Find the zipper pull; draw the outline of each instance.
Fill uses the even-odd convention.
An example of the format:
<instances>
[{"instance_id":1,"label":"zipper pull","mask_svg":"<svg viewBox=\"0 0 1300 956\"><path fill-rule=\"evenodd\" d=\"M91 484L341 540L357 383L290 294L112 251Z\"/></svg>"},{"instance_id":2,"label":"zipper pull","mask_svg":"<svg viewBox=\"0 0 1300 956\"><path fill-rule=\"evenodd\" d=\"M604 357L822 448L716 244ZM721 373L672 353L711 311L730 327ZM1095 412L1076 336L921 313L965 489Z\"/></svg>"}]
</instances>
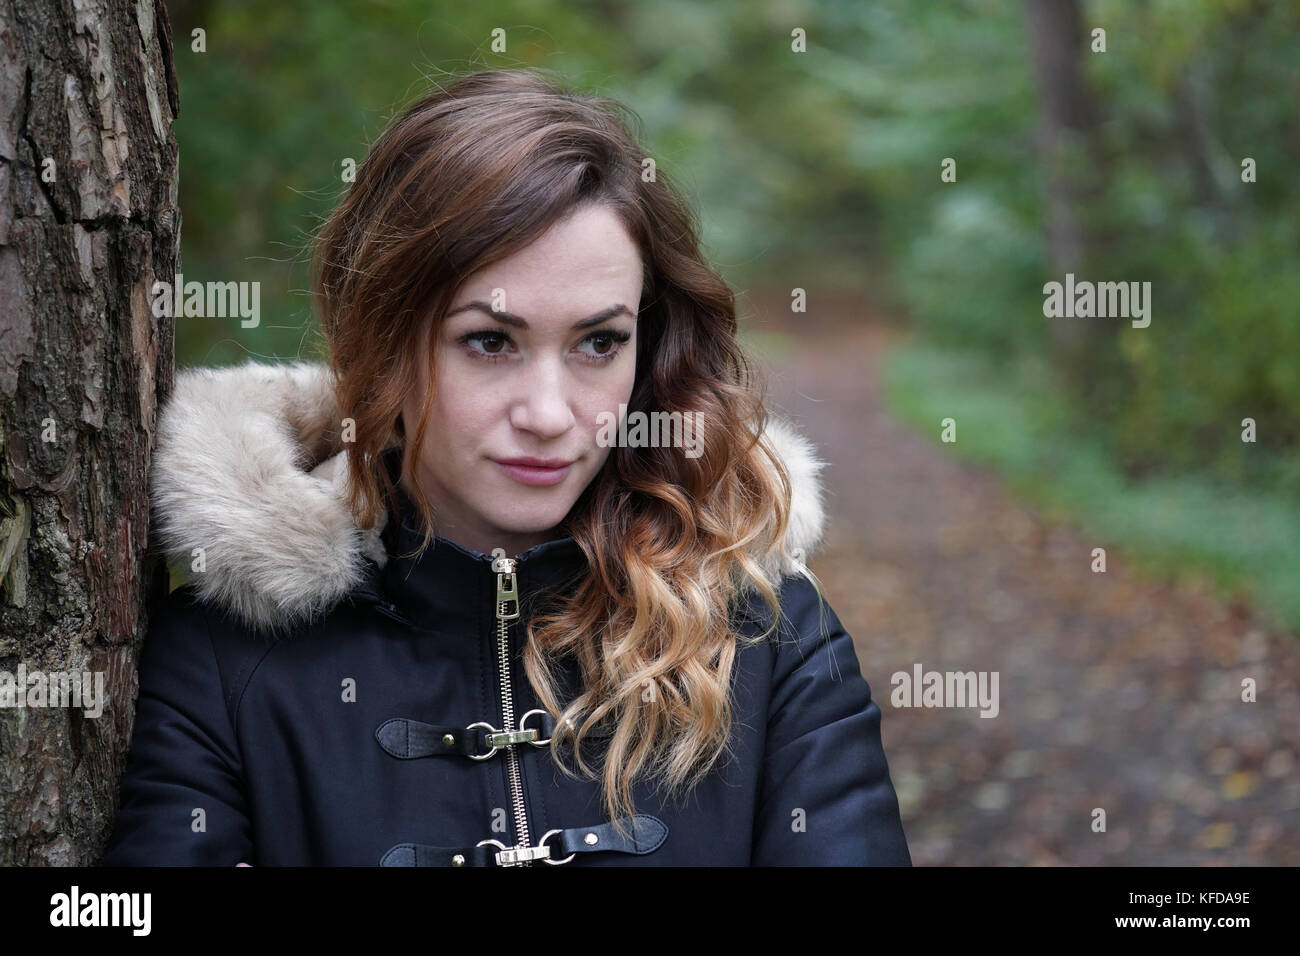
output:
<instances>
[{"instance_id":1,"label":"zipper pull","mask_svg":"<svg viewBox=\"0 0 1300 956\"><path fill-rule=\"evenodd\" d=\"M497 621L515 620L520 616L517 584L515 572L516 561L505 556L504 549L498 548L493 550L492 570L497 573Z\"/></svg>"}]
</instances>

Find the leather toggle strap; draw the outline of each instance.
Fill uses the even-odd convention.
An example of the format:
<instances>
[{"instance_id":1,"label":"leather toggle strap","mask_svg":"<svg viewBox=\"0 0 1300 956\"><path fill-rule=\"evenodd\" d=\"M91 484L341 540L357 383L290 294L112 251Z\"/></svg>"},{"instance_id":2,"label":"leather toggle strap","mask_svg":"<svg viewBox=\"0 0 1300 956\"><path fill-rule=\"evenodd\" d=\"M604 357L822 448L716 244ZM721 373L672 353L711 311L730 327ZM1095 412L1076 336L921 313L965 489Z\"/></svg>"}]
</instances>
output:
<instances>
[{"instance_id":1,"label":"leather toggle strap","mask_svg":"<svg viewBox=\"0 0 1300 956\"><path fill-rule=\"evenodd\" d=\"M391 755L400 759L414 759L433 756L454 755L466 756L476 760L486 760L505 747L528 743L540 748L548 746L556 725L555 719L544 709L535 709L524 714L520 719L520 729L509 732L497 729L485 722L476 722L464 728L431 724L408 718L391 718L377 728L375 736L381 747ZM608 728L603 726L587 732L589 737L600 738L610 736Z\"/></svg>"},{"instance_id":2,"label":"leather toggle strap","mask_svg":"<svg viewBox=\"0 0 1300 956\"><path fill-rule=\"evenodd\" d=\"M391 755L400 759L413 759L431 756L450 755L469 756L487 752L490 748L485 741L487 731L482 728L469 729L434 725L404 718L394 718L386 721L377 728L375 736L381 747Z\"/></svg>"},{"instance_id":3,"label":"leather toggle strap","mask_svg":"<svg viewBox=\"0 0 1300 956\"><path fill-rule=\"evenodd\" d=\"M400 759L414 759L433 756L458 755L481 760L492 756L505 747L528 743L539 746L547 746L556 723L546 711L538 709L530 712L521 717L519 730L509 732L497 729L484 722L477 722L465 728L430 724L407 718L391 718L376 728L375 737L381 747L391 755Z\"/></svg>"},{"instance_id":4,"label":"leather toggle strap","mask_svg":"<svg viewBox=\"0 0 1300 956\"><path fill-rule=\"evenodd\" d=\"M621 818L629 832L619 835L612 821L593 826L548 831L535 847L508 847L494 839L485 840L473 847L443 847L406 843L395 845L381 857L380 866L422 866L445 867L480 866L510 866L539 859L547 863L557 865L569 862L580 853L615 852L638 855L654 852L664 843L668 833L668 827L650 814Z\"/></svg>"}]
</instances>

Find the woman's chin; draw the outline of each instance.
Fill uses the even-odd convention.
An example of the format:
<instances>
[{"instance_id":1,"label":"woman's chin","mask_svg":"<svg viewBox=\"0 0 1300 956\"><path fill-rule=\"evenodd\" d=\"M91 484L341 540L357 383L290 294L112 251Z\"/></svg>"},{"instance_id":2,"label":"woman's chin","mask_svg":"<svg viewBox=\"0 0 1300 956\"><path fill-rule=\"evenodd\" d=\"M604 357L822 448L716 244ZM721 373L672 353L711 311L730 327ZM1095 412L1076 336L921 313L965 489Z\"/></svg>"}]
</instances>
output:
<instances>
[{"instance_id":1,"label":"woman's chin","mask_svg":"<svg viewBox=\"0 0 1300 956\"><path fill-rule=\"evenodd\" d=\"M532 520L501 527L502 532L515 537L537 537L544 540L560 535L555 530L564 518L563 514L553 520L546 519L542 521Z\"/></svg>"},{"instance_id":2,"label":"woman's chin","mask_svg":"<svg viewBox=\"0 0 1300 956\"><path fill-rule=\"evenodd\" d=\"M536 538L540 541L560 536L555 530L564 520L568 513L568 508L549 507L542 510L536 509L520 510L518 514L497 514L489 516L492 524L503 537L507 536L513 539L521 539Z\"/></svg>"}]
</instances>

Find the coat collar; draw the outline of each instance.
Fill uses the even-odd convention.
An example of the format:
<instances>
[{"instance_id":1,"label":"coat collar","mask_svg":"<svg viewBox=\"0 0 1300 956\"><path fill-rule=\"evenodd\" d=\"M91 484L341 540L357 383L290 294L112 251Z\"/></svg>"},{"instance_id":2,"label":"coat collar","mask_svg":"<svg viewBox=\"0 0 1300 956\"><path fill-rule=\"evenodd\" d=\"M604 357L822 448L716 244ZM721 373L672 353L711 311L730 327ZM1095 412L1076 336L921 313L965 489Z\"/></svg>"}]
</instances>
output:
<instances>
[{"instance_id":1,"label":"coat collar","mask_svg":"<svg viewBox=\"0 0 1300 956\"><path fill-rule=\"evenodd\" d=\"M495 606L497 577L492 568L492 556L437 536L422 554L415 553L423 541L423 531L414 525L415 506L396 483L400 472L400 449L390 449L383 457L396 491L382 536L388 560L381 570L372 565L373 575L352 598L377 603L381 612L406 624L453 633L475 632L482 618ZM588 568L584 552L573 538L565 535L531 547L516 556L517 583L522 601L530 602L541 588L563 587Z\"/></svg>"},{"instance_id":2,"label":"coat collar","mask_svg":"<svg viewBox=\"0 0 1300 956\"><path fill-rule=\"evenodd\" d=\"M160 544L168 559L190 569L199 596L254 628L283 630L323 616L347 596L375 594L375 572L384 568L383 587L409 592L410 582L439 583L489 558L439 538L417 563L403 557L421 538L406 522L389 519L369 532L358 529L346 504L346 462L339 439L341 420L328 367L311 363L265 365L251 362L234 368L184 370L178 374L175 389L159 419L151 492ZM788 424L770 416L765 435L790 474L793 498L786 544L788 552L810 556L821 542L825 521L819 472L823 465L808 442ZM581 552L570 538L530 548L521 558L568 555L562 566ZM797 569L793 563L769 557L760 561L764 577L774 585Z\"/></svg>"}]
</instances>

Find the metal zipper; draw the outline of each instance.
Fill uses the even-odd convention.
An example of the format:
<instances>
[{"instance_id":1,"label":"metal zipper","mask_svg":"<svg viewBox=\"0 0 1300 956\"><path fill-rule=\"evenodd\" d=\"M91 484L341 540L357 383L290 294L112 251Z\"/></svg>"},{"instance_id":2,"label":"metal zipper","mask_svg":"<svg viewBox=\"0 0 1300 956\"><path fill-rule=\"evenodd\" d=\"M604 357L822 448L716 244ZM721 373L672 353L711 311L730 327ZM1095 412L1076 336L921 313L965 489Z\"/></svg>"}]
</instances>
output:
<instances>
[{"instance_id":1,"label":"metal zipper","mask_svg":"<svg viewBox=\"0 0 1300 956\"><path fill-rule=\"evenodd\" d=\"M520 616L515 559L495 557L491 566L496 576L496 601L495 614L497 623L498 655L504 730L508 734L515 731L510 664L509 623ZM528 848L531 840L526 811L519 759L514 742L505 747L509 788L514 811L517 836L516 848ZM514 865L531 865L531 860L524 859Z\"/></svg>"}]
</instances>

